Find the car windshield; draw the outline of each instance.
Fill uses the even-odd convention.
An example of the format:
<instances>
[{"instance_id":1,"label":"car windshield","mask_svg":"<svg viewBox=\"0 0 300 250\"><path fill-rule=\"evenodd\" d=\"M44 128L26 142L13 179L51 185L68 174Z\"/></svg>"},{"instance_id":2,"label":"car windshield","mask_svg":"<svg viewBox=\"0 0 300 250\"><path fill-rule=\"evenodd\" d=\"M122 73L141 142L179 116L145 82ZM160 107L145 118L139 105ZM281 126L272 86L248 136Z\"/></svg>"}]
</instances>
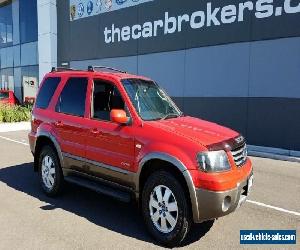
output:
<instances>
[{"instance_id":1,"label":"car windshield","mask_svg":"<svg viewBox=\"0 0 300 250\"><path fill-rule=\"evenodd\" d=\"M154 82L140 79L123 79L122 83L137 112L143 120L148 121L166 119L178 117L182 115L182 113L179 109L163 90Z\"/></svg>"},{"instance_id":2,"label":"car windshield","mask_svg":"<svg viewBox=\"0 0 300 250\"><path fill-rule=\"evenodd\" d=\"M0 100L9 98L9 93L7 92L0 92Z\"/></svg>"}]
</instances>

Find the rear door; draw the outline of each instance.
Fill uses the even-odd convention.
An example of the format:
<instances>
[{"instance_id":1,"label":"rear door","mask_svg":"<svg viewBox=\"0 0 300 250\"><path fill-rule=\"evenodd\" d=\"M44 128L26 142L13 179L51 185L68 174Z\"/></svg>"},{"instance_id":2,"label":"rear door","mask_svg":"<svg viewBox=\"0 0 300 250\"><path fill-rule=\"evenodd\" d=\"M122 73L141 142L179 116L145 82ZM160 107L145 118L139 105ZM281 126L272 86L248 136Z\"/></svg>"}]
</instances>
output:
<instances>
[{"instance_id":1,"label":"rear door","mask_svg":"<svg viewBox=\"0 0 300 250\"><path fill-rule=\"evenodd\" d=\"M58 98L55 108L56 116L54 124L55 130L58 135L60 145L66 161L66 167L79 171L84 171L86 152L85 142L86 143L85 137L89 128L86 124L86 109L88 82L88 77L70 77L66 82Z\"/></svg>"}]
</instances>

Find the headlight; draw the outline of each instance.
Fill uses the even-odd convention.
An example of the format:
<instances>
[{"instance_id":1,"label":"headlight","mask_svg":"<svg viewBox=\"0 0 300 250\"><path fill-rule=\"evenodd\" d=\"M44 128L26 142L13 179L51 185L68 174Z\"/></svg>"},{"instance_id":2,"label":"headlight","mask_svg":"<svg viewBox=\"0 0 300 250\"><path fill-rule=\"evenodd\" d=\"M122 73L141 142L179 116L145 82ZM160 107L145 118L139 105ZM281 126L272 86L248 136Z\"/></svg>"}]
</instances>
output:
<instances>
[{"instance_id":1,"label":"headlight","mask_svg":"<svg viewBox=\"0 0 300 250\"><path fill-rule=\"evenodd\" d=\"M230 170L230 166L226 152L223 150L219 151L214 151L202 152L197 155L197 159L199 166L202 171L209 172L221 172L225 171Z\"/></svg>"}]
</instances>

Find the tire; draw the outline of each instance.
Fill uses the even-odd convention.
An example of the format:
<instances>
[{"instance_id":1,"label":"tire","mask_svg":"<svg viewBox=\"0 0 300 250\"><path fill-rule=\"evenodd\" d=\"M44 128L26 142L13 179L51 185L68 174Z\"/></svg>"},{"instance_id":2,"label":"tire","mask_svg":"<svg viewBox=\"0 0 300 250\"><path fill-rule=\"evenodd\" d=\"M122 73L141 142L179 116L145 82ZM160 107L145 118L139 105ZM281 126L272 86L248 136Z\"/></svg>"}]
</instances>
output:
<instances>
[{"instance_id":1,"label":"tire","mask_svg":"<svg viewBox=\"0 0 300 250\"><path fill-rule=\"evenodd\" d=\"M55 150L50 146L46 145L41 149L39 157L39 175L41 186L43 190L46 195L52 197L56 196L62 191L63 187L63 176L62 171L58 157Z\"/></svg>"},{"instance_id":2,"label":"tire","mask_svg":"<svg viewBox=\"0 0 300 250\"><path fill-rule=\"evenodd\" d=\"M168 247L174 247L180 245L183 241L188 233L192 223L190 210L184 190L179 181L171 174L165 171L159 171L153 173L146 181L142 194L142 212L147 229L154 238L157 241L161 244ZM159 196L160 191L162 199ZM176 206L177 204L177 213L176 210Z\"/></svg>"}]
</instances>

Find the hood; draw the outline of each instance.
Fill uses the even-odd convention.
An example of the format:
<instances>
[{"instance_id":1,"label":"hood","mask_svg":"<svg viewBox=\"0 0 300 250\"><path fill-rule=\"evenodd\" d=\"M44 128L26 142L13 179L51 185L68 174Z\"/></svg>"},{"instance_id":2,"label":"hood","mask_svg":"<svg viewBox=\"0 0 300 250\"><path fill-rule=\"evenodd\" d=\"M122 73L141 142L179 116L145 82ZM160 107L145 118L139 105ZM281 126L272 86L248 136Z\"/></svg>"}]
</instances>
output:
<instances>
[{"instance_id":1,"label":"hood","mask_svg":"<svg viewBox=\"0 0 300 250\"><path fill-rule=\"evenodd\" d=\"M197 142L206 147L210 145L216 144L224 141L238 136L238 133L228 128L219 125L215 123L210 122L200 119L186 116L188 117L182 117L160 121L151 122L152 126L175 134L178 136Z\"/></svg>"}]
</instances>

